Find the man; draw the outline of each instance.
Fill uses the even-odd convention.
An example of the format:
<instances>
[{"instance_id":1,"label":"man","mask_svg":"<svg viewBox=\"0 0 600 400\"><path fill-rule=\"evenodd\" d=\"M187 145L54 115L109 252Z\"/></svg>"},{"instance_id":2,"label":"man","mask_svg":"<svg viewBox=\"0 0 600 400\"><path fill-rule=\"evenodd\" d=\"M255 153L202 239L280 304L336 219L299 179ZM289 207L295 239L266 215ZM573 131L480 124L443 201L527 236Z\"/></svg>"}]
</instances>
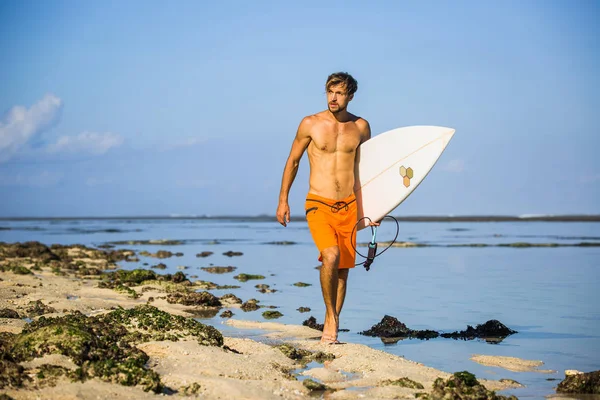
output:
<instances>
[{"instance_id":1,"label":"man","mask_svg":"<svg viewBox=\"0 0 600 400\"><path fill-rule=\"evenodd\" d=\"M320 270L320 282L326 310L323 332L321 342L331 344L338 343L339 316L344 302L349 269L355 267L355 257L356 233L351 234L357 221L357 209L355 192L359 187L356 179L358 147L371 137L370 126L366 120L348 112L347 107L357 89L357 82L350 74L340 72L329 75L325 86L327 95L328 109L302 119L293 142L283 173L276 219L285 227L290 219L290 210L288 202L289 191L296 176L302 155L307 150L310 166L309 189L305 204L305 211L309 228L316 246L320 252L319 261L323 261Z\"/></svg>"}]
</instances>

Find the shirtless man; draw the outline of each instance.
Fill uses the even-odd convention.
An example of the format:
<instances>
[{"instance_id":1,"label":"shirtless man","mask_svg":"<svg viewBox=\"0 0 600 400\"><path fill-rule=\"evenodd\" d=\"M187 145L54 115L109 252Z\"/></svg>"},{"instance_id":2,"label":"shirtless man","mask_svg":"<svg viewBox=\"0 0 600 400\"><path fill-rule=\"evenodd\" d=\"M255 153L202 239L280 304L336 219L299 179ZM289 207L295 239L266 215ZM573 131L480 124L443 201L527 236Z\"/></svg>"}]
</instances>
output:
<instances>
[{"instance_id":1,"label":"shirtless man","mask_svg":"<svg viewBox=\"0 0 600 400\"><path fill-rule=\"evenodd\" d=\"M358 146L371 137L370 127L367 121L348 112L347 107L357 89L357 81L348 73L334 73L328 77L325 87L327 95L328 109L302 119L293 142L283 173L276 219L285 227L290 219L290 210L288 202L289 191L296 176L302 155L307 149L310 166L309 189L305 204L305 209L308 225L314 241L320 253L319 260L323 262L320 271L320 282L326 310L324 326L321 342L330 344L338 343L339 316L344 302L349 269L355 266L356 233L351 235L358 218L355 194L358 184L355 178L357 164Z\"/></svg>"}]
</instances>

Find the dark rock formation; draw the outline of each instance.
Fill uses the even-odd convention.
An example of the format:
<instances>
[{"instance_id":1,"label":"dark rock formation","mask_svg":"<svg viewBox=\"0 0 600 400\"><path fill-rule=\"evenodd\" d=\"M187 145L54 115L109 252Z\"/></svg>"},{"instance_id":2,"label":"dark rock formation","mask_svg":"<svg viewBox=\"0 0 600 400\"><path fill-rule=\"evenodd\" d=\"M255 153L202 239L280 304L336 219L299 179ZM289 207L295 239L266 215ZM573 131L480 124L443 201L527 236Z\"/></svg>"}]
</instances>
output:
<instances>
[{"instance_id":1,"label":"dark rock formation","mask_svg":"<svg viewBox=\"0 0 600 400\"><path fill-rule=\"evenodd\" d=\"M600 371L587 372L589 373L574 374L566 376L564 380L560 382L556 389L557 393L589 394L600 394Z\"/></svg>"},{"instance_id":2,"label":"dark rock formation","mask_svg":"<svg viewBox=\"0 0 600 400\"><path fill-rule=\"evenodd\" d=\"M440 333L429 330L413 330L408 327L397 319L386 314L379 323L373 326L368 330L358 333L367 336L371 336L383 338L407 338L430 339L438 337Z\"/></svg>"},{"instance_id":3,"label":"dark rock formation","mask_svg":"<svg viewBox=\"0 0 600 400\"><path fill-rule=\"evenodd\" d=\"M434 383L432 392L429 395L425 394L417 394L417 398L434 400L443 399L470 400L518 400L515 396L508 396L497 395L494 391L490 391L480 384L474 375L466 371L455 373L445 381L441 378L437 378Z\"/></svg>"},{"instance_id":4,"label":"dark rock formation","mask_svg":"<svg viewBox=\"0 0 600 400\"><path fill-rule=\"evenodd\" d=\"M477 338L503 338L518 332L510 329L497 320L489 320L483 324L479 324L474 329L472 326L468 325L466 330L458 332L446 333L441 334L442 337L447 338L470 340Z\"/></svg>"}]
</instances>

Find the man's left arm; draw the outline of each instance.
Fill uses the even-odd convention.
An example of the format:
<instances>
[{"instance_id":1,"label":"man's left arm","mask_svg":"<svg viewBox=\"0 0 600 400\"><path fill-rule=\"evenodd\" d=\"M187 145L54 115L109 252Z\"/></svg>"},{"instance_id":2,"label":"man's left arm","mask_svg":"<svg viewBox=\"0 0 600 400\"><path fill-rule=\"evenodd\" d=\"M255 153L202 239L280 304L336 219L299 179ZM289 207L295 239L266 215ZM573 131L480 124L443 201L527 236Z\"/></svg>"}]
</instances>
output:
<instances>
[{"instance_id":1,"label":"man's left arm","mask_svg":"<svg viewBox=\"0 0 600 400\"><path fill-rule=\"evenodd\" d=\"M360 157L360 146L365 142L371 138L371 132L369 122L361 118L357 123L359 129L360 135L360 142L358 147L356 151L354 167L354 173L355 179L354 190L355 194L361 187L361 183L359 179L359 175L358 168Z\"/></svg>"}]
</instances>

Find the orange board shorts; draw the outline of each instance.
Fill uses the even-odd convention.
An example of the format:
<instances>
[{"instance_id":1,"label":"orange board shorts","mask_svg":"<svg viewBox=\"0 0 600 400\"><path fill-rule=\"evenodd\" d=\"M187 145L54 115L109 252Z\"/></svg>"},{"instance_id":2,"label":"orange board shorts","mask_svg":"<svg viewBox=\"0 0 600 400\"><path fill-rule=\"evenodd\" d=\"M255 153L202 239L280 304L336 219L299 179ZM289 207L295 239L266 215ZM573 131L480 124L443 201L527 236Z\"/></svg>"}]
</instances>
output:
<instances>
[{"instance_id":1,"label":"orange board shorts","mask_svg":"<svg viewBox=\"0 0 600 400\"><path fill-rule=\"evenodd\" d=\"M320 253L318 260L322 261L321 252L328 247L339 246L340 256L338 269L344 269L355 268L355 263L356 231L355 226L357 222L357 205L354 193L342 200L334 200L308 193L305 203L305 209L308 226L314 242Z\"/></svg>"}]
</instances>

